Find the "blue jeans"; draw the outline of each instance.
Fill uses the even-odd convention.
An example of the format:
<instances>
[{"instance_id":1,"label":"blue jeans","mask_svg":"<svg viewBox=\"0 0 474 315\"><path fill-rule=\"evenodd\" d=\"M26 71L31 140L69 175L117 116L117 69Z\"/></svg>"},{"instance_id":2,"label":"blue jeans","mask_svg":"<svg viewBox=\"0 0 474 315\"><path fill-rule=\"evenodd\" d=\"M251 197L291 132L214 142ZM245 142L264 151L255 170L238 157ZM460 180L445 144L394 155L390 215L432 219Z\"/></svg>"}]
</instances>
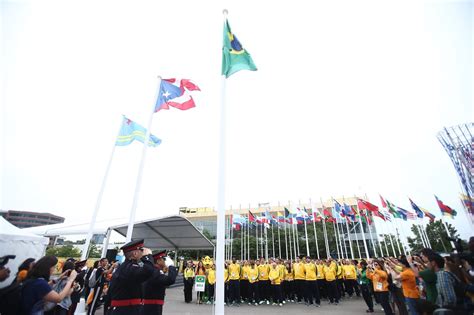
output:
<instances>
[{"instance_id":1,"label":"blue jeans","mask_svg":"<svg viewBox=\"0 0 474 315\"><path fill-rule=\"evenodd\" d=\"M405 301L408 307L408 311L410 315L419 315L419 314L416 309L416 306L418 299L412 298L406 298L405 296Z\"/></svg>"}]
</instances>

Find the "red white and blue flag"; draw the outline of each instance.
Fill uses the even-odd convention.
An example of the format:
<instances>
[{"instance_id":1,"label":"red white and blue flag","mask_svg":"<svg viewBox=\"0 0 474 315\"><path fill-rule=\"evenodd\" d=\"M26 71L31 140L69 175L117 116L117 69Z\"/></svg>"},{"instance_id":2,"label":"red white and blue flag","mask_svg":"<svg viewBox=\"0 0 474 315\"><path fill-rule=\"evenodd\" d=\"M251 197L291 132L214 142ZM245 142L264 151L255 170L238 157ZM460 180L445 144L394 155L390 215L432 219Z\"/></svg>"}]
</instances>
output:
<instances>
[{"instance_id":1,"label":"red white and blue flag","mask_svg":"<svg viewBox=\"0 0 474 315\"><path fill-rule=\"evenodd\" d=\"M156 112L162 109L169 109L169 106L174 107L181 110L186 110L195 107L195 103L190 93L192 91L200 91L199 87L188 79L182 79L178 81L174 78L170 79L162 79L161 82L159 94L156 103L155 108L155 112Z\"/></svg>"}]
</instances>

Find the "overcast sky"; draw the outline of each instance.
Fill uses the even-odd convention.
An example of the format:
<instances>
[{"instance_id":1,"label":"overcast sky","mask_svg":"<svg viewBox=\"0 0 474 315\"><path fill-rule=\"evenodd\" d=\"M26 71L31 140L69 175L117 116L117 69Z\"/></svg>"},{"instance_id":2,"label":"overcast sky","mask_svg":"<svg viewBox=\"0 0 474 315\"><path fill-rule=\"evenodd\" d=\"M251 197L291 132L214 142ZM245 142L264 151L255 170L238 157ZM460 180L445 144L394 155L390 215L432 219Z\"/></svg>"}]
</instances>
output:
<instances>
[{"instance_id":1,"label":"overcast sky","mask_svg":"<svg viewBox=\"0 0 474 315\"><path fill-rule=\"evenodd\" d=\"M470 229L458 197L461 190L454 168L435 135L444 127L473 121L473 4L469 1L432 2L408 1L210 1L3 1L2 12L1 179L0 208L48 212L63 216L70 222L89 221L123 114L145 126L158 88L156 76L191 78L203 91L195 94L196 108L186 111L172 109L155 114L151 132L163 140L161 146L148 150L137 214L138 218L176 214L180 206L195 207L215 206L216 202L218 135L222 33L222 8L228 8L231 28L252 56L259 70L255 72L242 71L229 78L227 85L228 124L227 196L226 204L235 208L266 202L272 203L367 194L370 200L379 204L378 193L403 208L409 208L408 195L421 206L440 216L433 194L460 211L455 225L468 237ZM130 210L142 147L139 143L116 149L98 219L127 217Z\"/></svg>"}]
</instances>

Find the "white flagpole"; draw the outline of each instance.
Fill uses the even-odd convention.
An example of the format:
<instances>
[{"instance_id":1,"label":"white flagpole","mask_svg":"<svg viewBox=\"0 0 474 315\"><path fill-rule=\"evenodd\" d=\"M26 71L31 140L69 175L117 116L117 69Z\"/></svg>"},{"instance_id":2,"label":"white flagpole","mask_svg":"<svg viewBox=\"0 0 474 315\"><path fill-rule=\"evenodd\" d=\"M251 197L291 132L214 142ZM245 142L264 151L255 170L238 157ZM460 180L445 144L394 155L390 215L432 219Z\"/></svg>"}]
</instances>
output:
<instances>
[{"instance_id":1,"label":"white flagpole","mask_svg":"<svg viewBox=\"0 0 474 315\"><path fill-rule=\"evenodd\" d=\"M312 210L312 214L313 218L312 217L313 225L314 234L316 250L317 257L318 261L320 258L318 242L317 233L315 222L315 206L312 202L310 198L310 205Z\"/></svg>"},{"instance_id":2,"label":"white flagpole","mask_svg":"<svg viewBox=\"0 0 474 315\"><path fill-rule=\"evenodd\" d=\"M250 232L251 224L249 218L249 214L247 214L247 220L248 224L247 231L247 255L249 261L250 259ZM249 208L250 210L250 206L249 204Z\"/></svg>"},{"instance_id":3,"label":"white flagpole","mask_svg":"<svg viewBox=\"0 0 474 315\"><path fill-rule=\"evenodd\" d=\"M233 221L232 206L231 209L231 216L230 214L229 219L230 237L230 251L229 260L232 260L234 256L233 253L233 232L234 228L233 225Z\"/></svg>"},{"instance_id":4,"label":"white flagpole","mask_svg":"<svg viewBox=\"0 0 474 315\"><path fill-rule=\"evenodd\" d=\"M262 257L266 256L265 255L264 250L264 231L265 227L263 222L261 225L260 233L261 241L261 250L260 252Z\"/></svg>"},{"instance_id":5,"label":"white flagpole","mask_svg":"<svg viewBox=\"0 0 474 315\"><path fill-rule=\"evenodd\" d=\"M256 234L256 259L259 259L259 254L258 256L259 250L259 246L258 229L258 225L257 218L255 218Z\"/></svg>"},{"instance_id":6,"label":"white flagpole","mask_svg":"<svg viewBox=\"0 0 474 315\"><path fill-rule=\"evenodd\" d=\"M151 128L157 100L160 92L161 81L161 77L158 75L158 85L155 96L153 105L152 110L149 117L146 134L143 145L142 156L140 164L136 183L134 196L130 214L129 220L126 237L126 242L130 242L132 237L134 222L135 224L135 218L141 184L143 171L145 162L148 145L151 133Z\"/></svg>"},{"instance_id":7,"label":"white flagpole","mask_svg":"<svg viewBox=\"0 0 474 315\"><path fill-rule=\"evenodd\" d=\"M273 223L271 225L272 242L272 255L275 259L275 251L274 238ZM273 221L271 218L271 222Z\"/></svg>"},{"instance_id":8,"label":"white flagpole","mask_svg":"<svg viewBox=\"0 0 474 315\"><path fill-rule=\"evenodd\" d=\"M350 235L350 231L348 221L346 218L346 227L348 235L349 244L352 260L354 260L354 254L352 246L352 241Z\"/></svg>"},{"instance_id":9,"label":"white flagpole","mask_svg":"<svg viewBox=\"0 0 474 315\"><path fill-rule=\"evenodd\" d=\"M374 251L374 252L375 257L378 257L376 247L374 243L374 242L372 234L370 225L368 225L368 229L370 238ZM375 226L375 222L373 217L372 216L373 223ZM380 257L384 256L383 255L383 252L381 252L381 256ZM369 215L368 213L367 215Z\"/></svg>"},{"instance_id":10,"label":"white flagpole","mask_svg":"<svg viewBox=\"0 0 474 315\"><path fill-rule=\"evenodd\" d=\"M113 146L111 154L109 159L101 186L94 210L92 216L91 221L85 243L83 247L81 256L81 260L85 260L88 256L89 247L90 243L92 237L98 213L101 203L103 194L108 177L109 171L112 163L116 145L116 138ZM119 132L117 136L120 135L120 131L123 123L123 118L122 118L120 127Z\"/></svg>"},{"instance_id":11,"label":"white flagpole","mask_svg":"<svg viewBox=\"0 0 474 315\"><path fill-rule=\"evenodd\" d=\"M357 219L355 215L354 214L355 221L352 222L353 227L352 229L354 230L354 234L356 242L356 244L358 252L358 258L360 259L362 258L360 250L359 241L356 228L357 224L356 221Z\"/></svg>"},{"instance_id":12,"label":"white flagpole","mask_svg":"<svg viewBox=\"0 0 474 315\"><path fill-rule=\"evenodd\" d=\"M385 222L387 221L385 221L381 224L383 224L383 230L381 229L382 234L383 236L383 240L386 252L387 257L390 257L386 240L385 227ZM381 247L380 251L383 253L383 247ZM380 245L382 244L380 243L379 243ZM394 219L395 221L395 218Z\"/></svg>"},{"instance_id":13,"label":"white flagpole","mask_svg":"<svg viewBox=\"0 0 474 315\"><path fill-rule=\"evenodd\" d=\"M442 224L444 227L446 231L447 235L447 236L451 238L452 237L450 232L449 231L448 227L446 223L443 219L444 218L439 219L441 220ZM457 252L456 249L455 245L453 241L450 241L450 243L452 247L452 249L456 252Z\"/></svg>"},{"instance_id":14,"label":"white flagpole","mask_svg":"<svg viewBox=\"0 0 474 315\"><path fill-rule=\"evenodd\" d=\"M224 261L225 241L224 237L225 221L225 203L226 161L226 90L226 78L223 74L221 77L221 98L220 119L219 142L219 166L218 176L217 219L216 256L216 299L215 314L221 315L224 314L224 287L225 283L224 278ZM223 21L225 26L228 11L224 9L223 14Z\"/></svg>"},{"instance_id":15,"label":"white flagpole","mask_svg":"<svg viewBox=\"0 0 474 315\"><path fill-rule=\"evenodd\" d=\"M364 231L362 222L361 217L361 211L365 211L362 209L358 209L359 215L359 219L358 217L359 223L358 221L361 232L363 240L364 247L366 254L366 258L369 259L370 257L370 253L369 253L366 241L365 235L365 231ZM369 228L369 224L367 223L368 228Z\"/></svg>"},{"instance_id":16,"label":"white flagpole","mask_svg":"<svg viewBox=\"0 0 474 315\"><path fill-rule=\"evenodd\" d=\"M299 252L299 248L297 248L299 244L297 243L296 230L295 225L296 227L295 221L297 224L297 221L295 220L292 221L293 239L293 245L295 258L300 255ZM292 218L295 219L297 218Z\"/></svg>"},{"instance_id":17,"label":"white flagpole","mask_svg":"<svg viewBox=\"0 0 474 315\"><path fill-rule=\"evenodd\" d=\"M265 243L265 257L267 261L268 259L268 243L267 236L268 232L267 234L267 229L268 229L266 225L264 223L264 227Z\"/></svg>"},{"instance_id":18,"label":"white flagpole","mask_svg":"<svg viewBox=\"0 0 474 315\"><path fill-rule=\"evenodd\" d=\"M305 209L305 215L303 219L304 219L304 228L305 232L306 246L306 250L307 256L310 256L309 245L308 241L307 226L306 221L307 213Z\"/></svg>"},{"instance_id":19,"label":"white flagpole","mask_svg":"<svg viewBox=\"0 0 474 315\"><path fill-rule=\"evenodd\" d=\"M323 230L325 243L326 249L326 254L327 258L329 258L331 257L329 243L327 232L326 223L326 218L324 212L324 204L322 200L322 198L320 198L321 205L321 209L322 213L320 213L323 219L322 218L323 224Z\"/></svg>"},{"instance_id":20,"label":"white flagpole","mask_svg":"<svg viewBox=\"0 0 474 315\"><path fill-rule=\"evenodd\" d=\"M287 231L287 227L286 216L284 216L284 226L285 242L286 258L288 261L288 242ZM290 261L291 259L291 242L290 244Z\"/></svg>"},{"instance_id":21,"label":"white flagpole","mask_svg":"<svg viewBox=\"0 0 474 315\"><path fill-rule=\"evenodd\" d=\"M281 259L282 259L281 250L281 244L280 229L280 225L279 218L277 224L278 241L279 257Z\"/></svg>"}]
</instances>

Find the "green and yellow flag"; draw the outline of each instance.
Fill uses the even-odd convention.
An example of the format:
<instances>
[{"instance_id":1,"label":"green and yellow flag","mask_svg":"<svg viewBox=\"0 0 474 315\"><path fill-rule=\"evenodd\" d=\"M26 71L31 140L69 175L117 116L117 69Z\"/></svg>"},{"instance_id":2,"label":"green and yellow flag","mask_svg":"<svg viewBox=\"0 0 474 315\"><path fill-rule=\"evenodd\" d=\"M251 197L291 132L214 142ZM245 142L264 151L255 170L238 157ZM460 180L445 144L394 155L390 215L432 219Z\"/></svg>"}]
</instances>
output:
<instances>
[{"instance_id":1,"label":"green and yellow flag","mask_svg":"<svg viewBox=\"0 0 474 315\"><path fill-rule=\"evenodd\" d=\"M225 75L227 79L233 74L241 70L245 70L256 71L257 69L250 55L242 46L235 34L232 33L230 26L227 19L224 26L223 43L222 72L222 75Z\"/></svg>"}]
</instances>

